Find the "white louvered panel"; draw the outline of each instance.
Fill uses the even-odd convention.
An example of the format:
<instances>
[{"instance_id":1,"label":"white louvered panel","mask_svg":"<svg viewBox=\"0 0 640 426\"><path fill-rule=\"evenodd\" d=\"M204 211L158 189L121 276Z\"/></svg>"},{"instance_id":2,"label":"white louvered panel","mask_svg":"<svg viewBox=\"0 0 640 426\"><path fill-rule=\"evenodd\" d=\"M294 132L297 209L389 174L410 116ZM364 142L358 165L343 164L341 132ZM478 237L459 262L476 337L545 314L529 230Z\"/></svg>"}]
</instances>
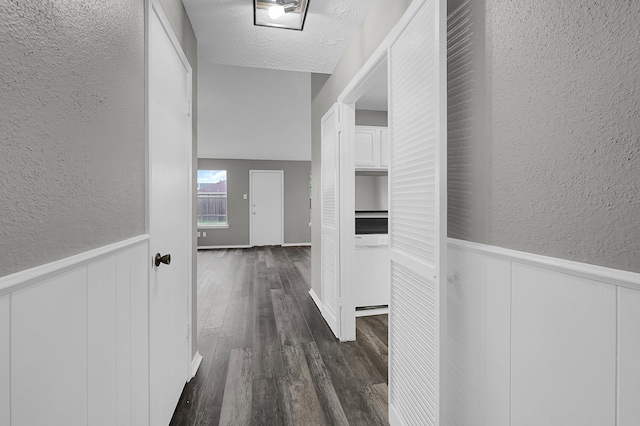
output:
<instances>
[{"instance_id":1,"label":"white louvered panel","mask_svg":"<svg viewBox=\"0 0 640 426\"><path fill-rule=\"evenodd\" d=\"M392 212L390 219L390 247L404 251L421 261L434 265L436 257L436 241L434 237L436 224L435 212L437 207L435 200L437 144L438 139L437 126L437 105L433 101L437 92L437 82L435 78L434 49L433 32L420 27L418 20L424 17L416 16L403 35L392 47L391 83L392 103L392 134L393 146L391 151L390 208ZM425 4L420 14L433 14L433 4Z\"/></svg>"},{"instance_id":2,"label":"white louvered panel","mask_svg":"<svg viewBox=\"0 0 640 426\"><path fill-rule=\"evenodd\" d=\"M322 254L323 258L322 267L323 284L322 289L322 298L324 307L330 315L334 317L337 312L337 291L336 272L337 268L336 259L337 249L335 240L324 233L322 240Z\"/></svg>"},{"instance_id":3,"label":"white louvered panel","mask_svg":"<svg viewBox=\"0 0 640 426\"><path fill-rule=\"evenodd\" d=\"M396 284L392 289L391 300L392 305L391 338L390 345L394 348L390 364L393 391L390 396L390 402L404 419L410 419L415 425L435 425L435 419L437 403L437 362L436 343L437 335L435 327L436 321L436 295L434 282L425 280L394 262L391 266L392 281Z\"/></svg>"},{"instance_id":4,"label":"white louvered panel","mask_svg":"<svg viewBox=\"0 0 640 426\"><path fill-rule=\"evenodd\" d=\"M337 167L336 156L336 130L335 119L331 118L323 122L322 137L321 165L322 171L322 226L328 226L335 229L336 223L336 202L337 198L336 189L336 185L337 181L336 176Z\"/></svg>"},{"instance_id":5,"label":"white louvered panel","mask_svg":"<svg viewBox=\"0 0 640 426\"><path fill-rule=\"evenodd\" d=\"M446 424L441 415L441 356L443 345L446 291L441 277L445 270L446 210L446 129L445 22L446 2L442 0L424 1L413 18L390 48L390 118L391 140L389 180L390 192L390 215L389 222L391 265L390 355L390 390L389 401L392 424L440 426Z\"/></svg>"},{"instance_id":6,"label":"white louvered panel","mask_svg":"<svg viewBox=\"0 0 640 426\"><path fill-rule=\"evenodd\" d=\"M336 104L322 119L321 126L321 251L321 282L322 286L321 295L322 306L321 310L324 318L335 334L338 335L339 288L339 277L338 216L338 175L339 157L338 108Z\"/></svg>"}]
</instances>

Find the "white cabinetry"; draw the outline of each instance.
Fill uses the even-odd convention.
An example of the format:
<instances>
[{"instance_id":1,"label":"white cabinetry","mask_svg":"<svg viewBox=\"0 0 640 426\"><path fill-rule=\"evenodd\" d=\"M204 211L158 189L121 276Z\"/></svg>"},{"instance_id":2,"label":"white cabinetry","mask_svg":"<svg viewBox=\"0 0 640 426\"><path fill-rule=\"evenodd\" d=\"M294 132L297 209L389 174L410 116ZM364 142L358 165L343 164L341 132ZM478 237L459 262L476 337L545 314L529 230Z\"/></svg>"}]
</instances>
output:
<instances>
[{"instance_id":1,"label":"white cabinetry","mask_svg":"<svg viewBox=\"0 0 640 426\"><path fill-rule=\"evenodd\" d=\"M389 163L389 133L388 128L383 127L361 126L356 126L355 135L355 165L356 169L378 169L387 170Z\"/></svg>"}]
</instances>

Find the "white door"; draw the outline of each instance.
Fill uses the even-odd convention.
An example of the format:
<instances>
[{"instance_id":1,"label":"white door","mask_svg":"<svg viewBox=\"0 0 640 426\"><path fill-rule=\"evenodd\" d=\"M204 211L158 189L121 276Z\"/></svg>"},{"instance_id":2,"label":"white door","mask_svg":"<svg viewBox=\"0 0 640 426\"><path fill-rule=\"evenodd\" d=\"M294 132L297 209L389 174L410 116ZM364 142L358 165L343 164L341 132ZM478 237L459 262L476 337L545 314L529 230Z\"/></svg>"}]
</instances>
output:
<instances>
[{"instance_id":1,"label":"white door","mask_svg":"<svg viewBox=\"0 0 640 426\"><path fill-rule=\"evenodd\" d=\"M339 143L340 138L339 129L339 107L336 103L323 117L321 121L321 245L321 282L322 286L321 297L323 317L332 330L335 336L340 337L339 319L340 315L340 296L339 227L339 162L340 158Z\"/></svg>"},{"instance_id":2,"label":"white door","mask_svg":"<svg viewBox=\"0 0 640 426\"><path fill-rule=\"evenodd\" d=\"M389 179L390 189L390 208L389 229L391 264L391 287L389 359L390 377L389 412L391 425L446 425L442 417L441 355L445 345L446 293L446 28L446 0L424 1L416 14L392 45L389 52L391 142Z\"/></svg>"},{"instance_id":3,"label":"white door","mask_svg":"<svg viewBox=\"0 0 640 426\"><path fill-rule=\"evenodd\" d=\"M250 170L250 201L251 205L250 234L251 246L279 245L283 244L284 193L283 189L284 181L284 174L282 170L272 170L264 171Z\"/></svg>"},{"instance_id":4,"label":"white door","mask_svg":"<svg viewBox=\"0 0 640 426\"><path fill-rule=\"evenodd\" d=\"M150 254L171 255L170 264L151 265L149 290L150 340L150 413L151 425L165 425L169 423L187 378L190 351L188 347L188 296L191 283L191 148L191 122L189 101L191 96L191 69L172 32L164 14L156 2L152 1L149 19L149 205Z\"/></svg>"}]
</instances>

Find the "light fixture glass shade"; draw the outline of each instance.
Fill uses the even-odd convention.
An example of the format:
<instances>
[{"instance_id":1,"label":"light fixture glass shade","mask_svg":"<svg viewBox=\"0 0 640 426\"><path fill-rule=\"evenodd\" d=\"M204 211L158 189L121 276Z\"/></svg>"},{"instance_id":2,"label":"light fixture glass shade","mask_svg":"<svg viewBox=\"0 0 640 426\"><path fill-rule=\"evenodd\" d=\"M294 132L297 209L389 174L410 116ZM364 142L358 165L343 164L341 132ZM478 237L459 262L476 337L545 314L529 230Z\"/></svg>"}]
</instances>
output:
<instances>
[{"instance_id":1,"label":"light fixture glass shade","mask_svg":"<svg viewBox=\"0 0 640 426\"><path fill-rule=\"evenodd\" d=\"M254 0L254 25L297 30L302 30L305 22L309 0Z\"/></svg>"}]
</instances>

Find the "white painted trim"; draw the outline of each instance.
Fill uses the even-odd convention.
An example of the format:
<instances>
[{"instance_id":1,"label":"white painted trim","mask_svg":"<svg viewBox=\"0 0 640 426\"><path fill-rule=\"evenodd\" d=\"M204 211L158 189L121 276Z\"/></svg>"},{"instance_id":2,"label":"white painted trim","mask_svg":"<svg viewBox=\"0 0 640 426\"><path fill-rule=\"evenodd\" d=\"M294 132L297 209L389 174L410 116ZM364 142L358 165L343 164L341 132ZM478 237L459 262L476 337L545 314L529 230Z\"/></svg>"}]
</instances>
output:
<instances>
[{"instance_id":1,"label":"white painted trim","mask_svg":"<svg viewBox=\"0 0 640 426\"><path fill-rule=\"evenodd\" d=\"M91 250L56 261L5 276L0 278L0 296L4 295L62 273L95 260L101 257L107 256L149 240L149 234L145 234L112 244Z\"/></svg>"},{"instance_id":2,"label":"white painted trim","mask_svg":"<svg viewBox=\"0 0 640 426\"><path fill-rule=\"evenodd\" d=\"M401 419L395 408L395 407L390 404L389 405L389 422L390 426L404 426L405 424Z\"/></svg>"},{"instance_id":3,"label":"white painted trim","mask_svg":"<svg viewBox=\"0 0 640 426\"><path fill-rule=\"evenodd\" d=\"M556 258L524 252L509 249L456 239L448 238L448 242L449 246L461 248L520 263L522 263L579 277L640 291L640 273L631 272Z\"/></svg>"},{"instance_id":4,"label":"white painted trim","mask_svg":"<svg viewBox=\"0 0 640 426\"><path fill-rule=\"evenodd\" d=\"M191 363L190 376L187 381L189 381L195 377L203 359L203 358L199 353L197 350L196 353Z\"/></svg>"},{"instance_id":5,"label":"white painted trim","mask_svg":"<svg viewBox=\"0 0 640 426\"><path fill-rule=\"evenodd\" d=\"M376 315L388 314L389 313L389 309L388 307L386 308L367 309L365 310L356 310L355 313L355 317L373 316Z\"/></svg>"},{"instance_id":6,"label":"white painted trim","mask_svg":"<svg viewBox=\"0 0 640 426\"><path fill-rule=\"evenodd\" d=\"M322 305L320 299L317 295L313 289L312 288L309 292L309 294L314 302L319 311L323 312L322 311Z\"/></svg>"},{"instance_id":7,"label":"white painted trim","mask_svg":"<svg viewBox=\"0 0 640 426\"><path fill-rule=\"evenodd\" d=\"M285 212L284 207L285 203L284 200L285 196L284 183L284 170L250 170L249 182L250 186L249 196L250 216L249 220L250 230L250 242L251 246L255 246L254 241L253 234L253 230L251 208L253 192L253 173L279 173L281 180L280 187L282 196L281 199L281 222L280 245L284 244L284 216Z\"/></svg>"},{"instance_id":8,"label":"white painted trim","mask_svg":"<svg viewBox=\"0 0 640 426\"><path fill-rule=\"evenodd\" d=\"M198 246L197 249L200 250L225 249L241 249L250 248L253 246L249 245L211 245L209 246Z\"/></svg>"},{"instance_id":9,"label":"white painted trim","mask_svg":"<svg viewBox=\"0 0 640 426\"><path fill-rule=\"evenodd\" d=\"M285 247L294 247L298 246L303 247L311 246L311 243L309 242L307 243L285 243L280 246Z\"/></svg>"}]
</instances>

